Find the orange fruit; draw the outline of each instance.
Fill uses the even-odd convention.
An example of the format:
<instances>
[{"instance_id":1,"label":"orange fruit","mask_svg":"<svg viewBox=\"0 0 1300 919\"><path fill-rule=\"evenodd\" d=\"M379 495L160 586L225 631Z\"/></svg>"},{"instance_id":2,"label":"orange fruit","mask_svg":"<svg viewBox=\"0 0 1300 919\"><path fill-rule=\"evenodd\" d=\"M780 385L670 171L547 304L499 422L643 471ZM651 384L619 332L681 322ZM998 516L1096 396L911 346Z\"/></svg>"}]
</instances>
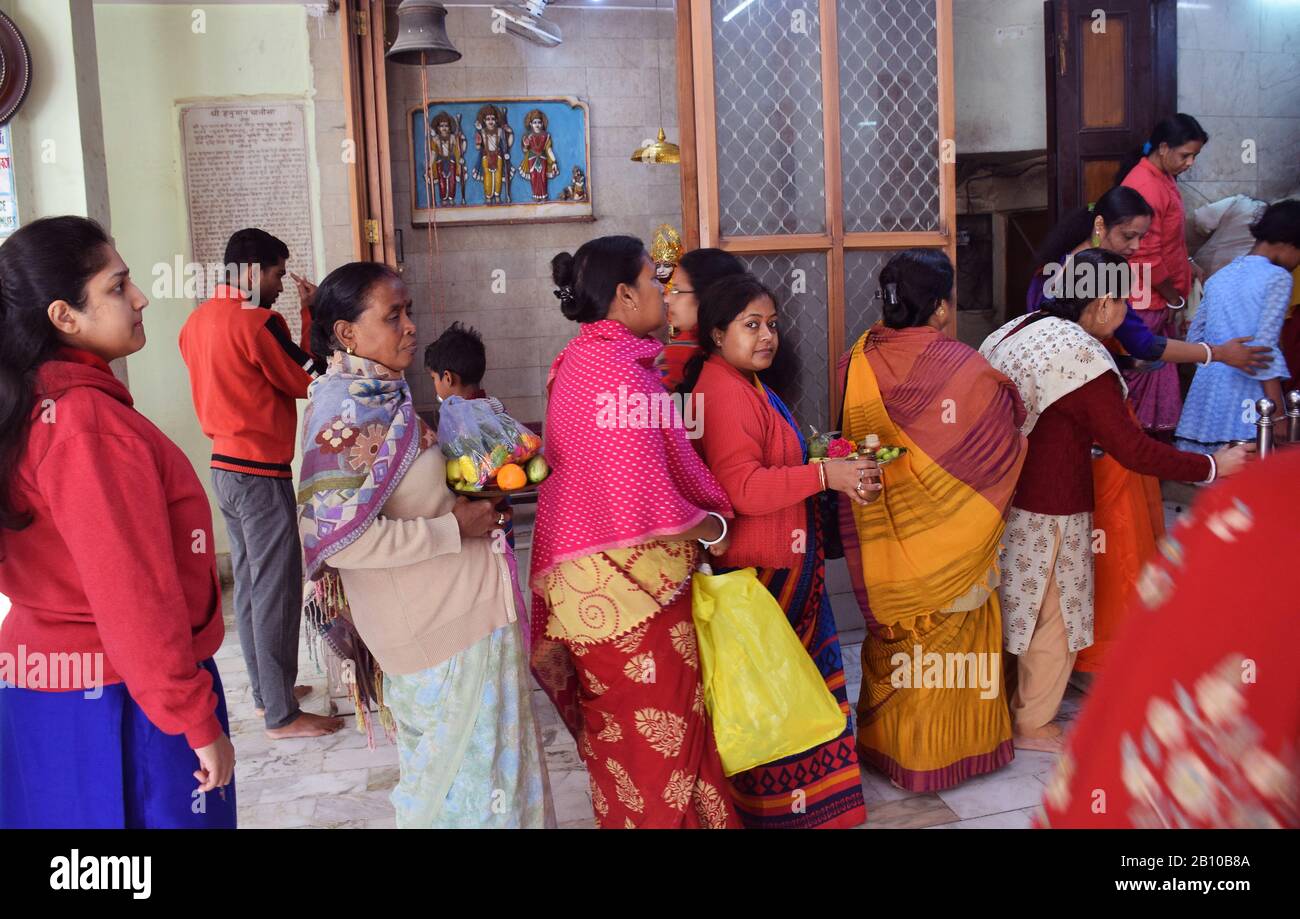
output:
<instances>
[{"instance_id":1,"label":"orange fruit","mask_svg":"<svg viewBox=\"0 0 1300 919\"><path fill-rule=\"evenodd\" d=\"M523 468L514 463L509 463L502 466L497 473L497 483L499 488L506 491L519 489L527 484L527 476Z\"/></svg>"}]
</instances>

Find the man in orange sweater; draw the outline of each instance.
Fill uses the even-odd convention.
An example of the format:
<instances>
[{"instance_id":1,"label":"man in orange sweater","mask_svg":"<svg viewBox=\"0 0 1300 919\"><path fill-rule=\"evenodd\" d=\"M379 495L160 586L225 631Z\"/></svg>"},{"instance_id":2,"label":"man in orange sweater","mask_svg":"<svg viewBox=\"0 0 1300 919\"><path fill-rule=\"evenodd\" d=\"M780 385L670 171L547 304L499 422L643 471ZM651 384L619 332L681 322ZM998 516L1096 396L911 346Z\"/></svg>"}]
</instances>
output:
<instances>
[{"instance_id":1,"label":"man in orange sweater","mask_svg":"<svg viewBox=\"0 0 1300 919\"><path fill-rule=\"evenodd\" d=\"M295 449L296 401L306 397L308 385L323 369L306 349L310 324L310 303L315 287L295 275L302 303L303 344L293 342L286 320L271 308L282 291L289 250L282 241L260 229L241 229L231 236L225 251L227 281L187 319L179 336L180 349L190 375L192 397L203 432L213 441L210 475L230 538L236 623L256 705L272 739L330 734L341 726L341 721L301 711L298 700L310 690L296 685L303 573L291 467Z\"/></svg>"}]
</instances>

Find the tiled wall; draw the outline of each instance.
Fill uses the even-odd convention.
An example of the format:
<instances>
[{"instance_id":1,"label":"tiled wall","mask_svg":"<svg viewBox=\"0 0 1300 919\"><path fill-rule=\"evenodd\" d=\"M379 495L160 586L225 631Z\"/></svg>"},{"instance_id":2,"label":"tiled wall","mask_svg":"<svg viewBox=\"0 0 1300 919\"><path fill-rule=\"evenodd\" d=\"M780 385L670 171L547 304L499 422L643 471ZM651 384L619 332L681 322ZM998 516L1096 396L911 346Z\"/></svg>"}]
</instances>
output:
<instances>
[{"instance_id":1,"label":"tiled wall","mask_svg":"<svg viewBox=\"0 0 1300 919\"><path fill-rule=\"evenodd\" d=\"M540 420L544 413L543 383L552 358L579 329L559 312L548 265L554 255L599 235L626 233L648 240L657 225L667 222L680 228L680 170L673 166L648 166L630 161L631 152L660 127L659 68L662 64L662 120L671 139L678 139L675 94L674 17L668 5L661 11L643 10L550 8L545 14L563 29L563 45L548 50L506 34L493 34L489 7L450 7L447 22L449 37L463 55L461 61L428 69L431 100L550 94L574 95L590 104L591 169L589 175L596 222L474 227L438 227L435 242L425 228L411 228L409 142L405 112L421 100L419 68L389 65L387 70L396 226L404 232L404 273L415 299L421 350L455 319L477 327L485 338L489 369L483 385L522 421ZM436 399L426 374L410 373L418 409L430 407ZM505 271L506 292L492 292L493 271ZM428 251L435 245L432 307Z\"/></svg>"},{"instance_id":2,"label":"tiled wall","mask_svg":"<svg viewBox=\"0 0 1300 919\"><path fill-rule=\"evenodd\" d=\"M1201 0L1178 3L1178 108L1197 117L1212 138L1192 170L1180 181L1189 208L1239 192L1272 201L1300 187L1300 3L1283 0ZM1243 141L1254 140L1258 161L1243 162Z\"/></svg>"}]
</instances>

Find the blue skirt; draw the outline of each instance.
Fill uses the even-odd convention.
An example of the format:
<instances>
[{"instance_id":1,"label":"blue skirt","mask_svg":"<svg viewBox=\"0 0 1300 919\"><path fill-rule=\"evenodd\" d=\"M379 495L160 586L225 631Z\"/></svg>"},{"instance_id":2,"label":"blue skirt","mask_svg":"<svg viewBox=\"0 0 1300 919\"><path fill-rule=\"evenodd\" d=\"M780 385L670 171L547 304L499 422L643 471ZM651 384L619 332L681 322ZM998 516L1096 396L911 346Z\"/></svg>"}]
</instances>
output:
<instances>
[{"instance_id":1,"label":"blue skirt","mask_svg":"<svg viewBox=\"0 0 1300 919\"><path fill-rule=\"evenodd\" d=\"M130 696L124 683L104 687L100 698L88 698L80 691L50 692L0 685L0 828L112 828L232 829L236 826L235 784L200 795L193 773L200 766L183 735L168 735L154 726ZM216 714L225 733L230 731L221 681L213 659L200 664L211 673L217 700Z\"/></svg>"}]
</instances>

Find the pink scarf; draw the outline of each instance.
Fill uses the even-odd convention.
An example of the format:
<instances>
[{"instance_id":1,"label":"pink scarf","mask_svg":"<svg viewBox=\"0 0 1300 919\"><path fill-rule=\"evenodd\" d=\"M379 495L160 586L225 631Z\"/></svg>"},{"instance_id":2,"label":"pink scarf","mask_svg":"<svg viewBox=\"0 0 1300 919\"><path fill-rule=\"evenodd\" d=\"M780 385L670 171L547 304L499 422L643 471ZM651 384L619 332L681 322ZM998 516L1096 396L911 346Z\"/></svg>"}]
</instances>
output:
<instances>
[{"instance_id":1,"label":"pink scarf","mask_svg":"<svg viewBox=\"0 0 1300 919\"><path fill-rule=\"evenodd\" d=\"M545 456L553 472L539 487L530 576L533 591L532 630L535 648L543 640L548 612L541 596L546 573L559 564L608 549L627 547L692 528L710 512L732 516L730 501L693 448L676 410L652 424L637 412L652 400L665 407L666 392L652 363L663 346L656 340L637 337L618 321L604 320L588 324L554 359L547 382L548 402L545 426Z\"/></svg>"}]
</instances>

